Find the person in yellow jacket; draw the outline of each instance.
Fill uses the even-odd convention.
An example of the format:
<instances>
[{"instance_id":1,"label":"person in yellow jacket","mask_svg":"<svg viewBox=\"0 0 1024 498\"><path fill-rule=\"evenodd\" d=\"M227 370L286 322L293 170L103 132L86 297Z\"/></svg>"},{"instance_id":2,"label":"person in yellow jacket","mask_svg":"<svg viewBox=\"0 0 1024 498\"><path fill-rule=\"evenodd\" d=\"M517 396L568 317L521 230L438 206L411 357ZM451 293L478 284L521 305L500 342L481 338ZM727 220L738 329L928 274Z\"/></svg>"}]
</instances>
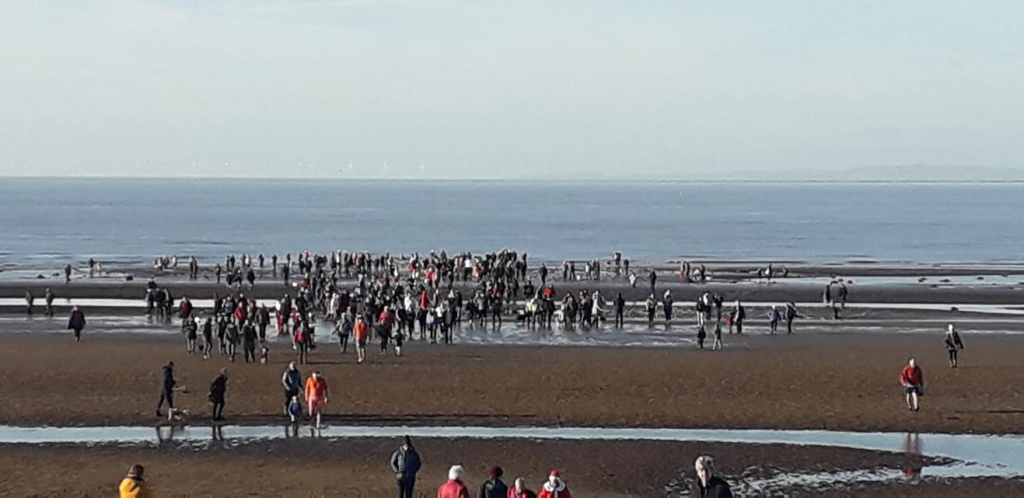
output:
<instances>
[{"instance_id":1,"label":"person in yellow jacket","mask_svg":"<svg viewBox=\"0 0 1024 498\"><path fill-rule=\"evenodd\" d=\"M127 475L122 481L119 487L120 498L151 498L152 495L147 484L144 479L144 467L140 464L135 464L131 466Z\"/></svg>"}]
</instances>

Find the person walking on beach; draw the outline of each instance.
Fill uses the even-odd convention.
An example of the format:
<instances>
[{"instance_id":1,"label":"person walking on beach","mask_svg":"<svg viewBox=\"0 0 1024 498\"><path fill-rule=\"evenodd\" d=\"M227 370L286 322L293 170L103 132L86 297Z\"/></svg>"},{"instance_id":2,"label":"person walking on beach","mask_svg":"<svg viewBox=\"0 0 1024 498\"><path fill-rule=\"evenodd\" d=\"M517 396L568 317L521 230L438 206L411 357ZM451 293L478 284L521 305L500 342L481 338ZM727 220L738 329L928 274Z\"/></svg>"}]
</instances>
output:
<instances>
[{"instance_id":1,"label":"person walking on beach","mask_svg":"<svg viewBox=\"0 0 1024 498\"><path fill-rule=\"evenodd\" d=\"M536 493L529 489L524 478L520 477L515 479L513 487L509 491L507 498L537 498Z\"/></svg>"},{"instance_id":2,"label":"person walking on beach","mask_svg":"<svg viewBox=\"0 0 1024 498\"><path fill-rule=\"evenodd\" d=\"M208 399L212 406L212 421L224 421L223 415L226 399L226 395L228 378L227 369L223 368L211 384L208 395Z\"/></svg>"},{"instance_id":3,"label":"person walking on beach","mask_svg":"<svg viewBox=\"0 0 1024 498\"><path fill-rule=\"evenodd\" d=\"M45 316L53 318L54 314L53 307L53 302L55 298L54 294L48 286L45 290L44 298L45 306Z\"/></svg>"},{"instance_id":4,"label":"person walking on beach","mask_svg":"<svg viewBox=\"0 0 1024 498\"><path fill-rule=\"evenodd\" d=\"M547 482L545 482L537 498L572 498L572 494L567 485L560 477L559 471L553 470L549 475Z\"/></svg>"},{"instance_id":5,"label":"person walking on beach","mask_svg":"<svg viewBox=\"0 0 1024 498\"><path fill-rule=\"evenodd\" d=\"M212 353L213 343L213 328L212 317L207 317L203 324L202 334L203 336L203 359L209 359Z\"/></svg>"},{"instance_id":6,"label":"person walking on beach","mask_svg":"<svg viewBox=\"0 0 1024 498\"><path fill-rule=\"evenodd\" d=\"M948 327L944 342L948 353L950 365L951 368L958 368L958 352L964 349L964 346L959 334L956 330L954 324L950 323Z\"/></svg>"},{"instance_id":7,"label":"person walking on beach","mask_svg":"<svg viewBox=\"0 0 1024 498\"><path fill-rule=\"evenodd\" d=\"M654 268L651 268L649 275L650 292L653 296L656 292L656 288L657 274Z\"/></svg>"},{"instance_id":8,"label":"person walking on beach","mask_svg":"<svg viewBox=\"0 0 1024 498\"><path fill-rule=\"evenodd\" d=\"M734 315L734 321L736 328L736 334L743 334L743 324L745 320L746 316L745 308L738 299L735 304Z\"/></svg>"},{"instance_id":9,"label":"person walking on beach","mask_svg":"<svg viewBox=\"0 0 1024 498\"><path fill-rule=\"evenodd\" d=\"M26 308L27 314L30 318L33 314L34 300L35 298L30 290L26 290L25 296Z\"/></svg>"},{"instance_id":10,"label":"person walking on beach","mask_svg":"<svg viewBox=\"0 0 1024 498\"><path fill-rule=\"evenodd\" d=\"M144 466L140 464L135 464L130 467L126 477L121 482L119 486L119 498L151 498L151 494L147 483L144 478Z\"/></svg>"},{"instance_id":11,"label":"person walking on beach","mask_svg":"<svg viewBox=\"0 0 1024 498\"><path fill-rule=\"evenodd\" d=\"M184 321L182 325L182 333L186 336L187 346L187 353L191 355L195 353L196 347L198 327L197 323L195 321L195 317L190 315Z\"/></svg>"},{"instance_id":12,"label":"person walking on beach","mask_svg":"<svg viewBox=\"0 0 1024 498\"><path fill-rule=\"evenodd\" d=\"M507 486L501 479L503 475L503 469L499 466L494 466L488 471L489 479L482 484L478 494L478 498L508 498L508 494L509 490Z\"/></svg>"},{"instance_id":13,"label":"person walking on beach","mask_svg":"<svg viewBox=\"0 0 1024 498\"><path fill-rule=\"evenodd\" d=\"M155 412L155 416L162 417L161 409L165 402L170 410L174 409L173 393L174 389L177 384L174 375L174 364L170 360L166 365L162 367L162 379L160 389L160 395Z\"/></svg>"},{"instance_id":14,"label":"person walking on beach","mask_svg":"<svg viewBox=\"0 0 1024 498\"><path fill-rule=\"evenodd\" d=\"M438 488L437 494L437 498L470 498L469 492L462 480L465 471L461 465L456 465L451 467L448 473L448 480Z\"/></svg>"},{"instance_id":15,"label":"person walking on beach","mask_svg":"<svg viewBox=\"0 0 1024 498\"><path fill-rule=\"evenodd\" d=\"M705 455L697 458L695 462L695 469L697 477L692 489L690 495L697 498L732 498L733 495L729 486L726 482L714 474L714 459L710 456Z\"/></svg>"},{"instance_id":16,"label":"person walking on beach","mask_svg":"<svg viewBox=\"0 0 1024 498\"><path fill-rule=\"evenodd\" d=\"M791 301L786 303L785 317L786 321L787 329L787 334L793 334L793 323L796 318L800 317L798 311L794 302Z\"/></svg>"},{"instance_id":17,"label":"person walking on beach","mask_svg":"<svg viewBox=\"0 0 1024 498\"><path fill-rule=\"evenodd\" d=\"M666 290L663 297L663 310L665 318L665 323L667 328L671 324L672 316L673 299L672 298L671 290Z\"/></svg>"},{"instance_id":18,"label":"person walking on beach","mask_svg":"<svg viewBox=\"0 0 1024 498\"><path fill-rule=\"evenodd\" d=\"M840 319L840 309L833 297L832 292L832 286L835 282L829 282L826 286L823 292L823 301L825 305L829 307L832 313L832 319L836 320Z\"/></svg>"},{"instance_id":19,"label":"person walking on beach","mask_svg":"<svg viewBox=\"0 0 1024 498\"><path fill-rule=\"evenodd\" d=\"M416 479L416 476L422 465L421 457L413 445L409 436L405 436L401 445L392 455L390 461L391 468L396 478L399 498L413 498Z\"/></svg>"},{"instance_id":20,"label":"person walking on beach","mask_svg":"<svg viewBox=\"0 0 1024 498\"><path fill-rule=\"evenodd\" d=\"M647 313L648 321L648 326L649 328L653 327L654 318L656 313L657 305L653 293L649 295L649 296L645 304L645 309Z\"/></svg>"},{"instance_id":21,"label":"person walking on beach","mask_svg":"<svg viewBox=\"0 0 1024 498\"><path fill-rule=\"evenodd\" d=\"M243 337L243 342L244 358L246 363L256 362L256 344L258 337L256 327L251 320L248 320L243 327L242 333Z\"/></svg>"},{"instance_id":22,"label":"person walking on beach","mask_svg":"<svg viewBox=\"0 0 1024 498\"><path fill-rule=\"evenodd\" d=\"M326 379L322 377L319 371L314 371L312 375L306 380L305 390L305 394L307 402L308 416L315 421L315 427L320 430L323 407L328 403L329 390Z\"/></svg>"},{"instance_id":23,"label":"person walking on beach","mask_svg":"<svg viewBox=\"0 0 1024 498\"><path fill-rule=\"evenodd\" d=\"M777 308L777 306L773 305L767 314L769 319L770 333L772 335L776 335L779 322L781 321L781 315Z\"/></svg>"},{"instance_id":24,"label":"person walking on beach","mask_svg":"<svg viewBox=\"0 0 1024 498\"><path fill-rule=\"evenodd\" d=\"M281 382L284 390L284 411L287 416L289 413L289 406L293 398L299 396L302 390L303 382L302 374L298 369L295 362L290 362L288 367L283 374Z\"/></svg>"},{"instance_id":25,"label":"person walking on beach","mask_svg":"<svg viewBox=\"0 0 1024 498\"><path fill-rule=\"evenodd\" d=\"M911 358L908 363L903 369L900 376L900 383L904 389L907 404L909 411L919 411L919 397L924 395L924 386L923 373L920 367L916 365L915 359Z\"/></svg>"},{"instance_id":26,"label":"person walking on beach","mask_svg":"<svg viewBox=\"0 0 1024 498\"><path fill-rule=\"evenodd\" d=\"M615 311L615 327L621 329L624 325L624 318L625 300L620 292L618 293L614 303Z\"/></svg>"},{"instance_id":27,"label":"person walking on beach","mask_svg":"<svg viewBox=\"0 0 1024 498\"><path fill-rule=\"evenodd\" d=\"M240 342L240 335L238 327L233 320L229 318L227 322L226 332L227 338L227 354L230 358L231 363L235 361L238 346Z\"/></svg>"},{"instance_id":28,"label":"person walking on beach","mask_svg":"<svg viewBox=\"0 0 1024 498\"><path fill-rule=\"evenodd\" d=\"M72 267L70 264L66 264L64 267L65 284L69 284L71 281Z\"/></svg>"},{"instance_id":29,"label":"person walking on beach","mask_svg":"<svg viewBox=\"0 0 1024 498\"><path fill-rule=\"evenodd\" d=\"M697 333L697 339L698 349L704 349L704 343L707 336L706 331L704 325L699 325Z\"/></svg>"},{"instance_id":30,"label":"person walking on beach","mask_svg":"<svg viewBox=\"0 0 1024 498\"><path fill-rule=\"evenodd\" d=\"M75 341L80 342L82 331L86 325L86 319L84 313L76 306L74 306L71 312L67 328L73 330Z\"/></svg>"},{"instance_id":31,"label":"person walking on beach","mask_svg":"<svg viewBox=\"0 0 1024 498\"><path fill-rule=\"evenodd\" d=\"M368 337L368 327L362 315L360 315L354 327L354 337L356 341L357 363L363 363L366 355L366 348Z\"/></svg>"},{"instance_id":32,"label":"person walking on beach","mask_svg":"<svg viewBox=\"0 0 1024 498\"><path fill-rule=\"evenodd\" d=\"M716 323L714 331L714 341L713 345L712 350L718 350L722 349L723 344L722 343L722 331L720 323Z\"/></svg>"}]
</instances>

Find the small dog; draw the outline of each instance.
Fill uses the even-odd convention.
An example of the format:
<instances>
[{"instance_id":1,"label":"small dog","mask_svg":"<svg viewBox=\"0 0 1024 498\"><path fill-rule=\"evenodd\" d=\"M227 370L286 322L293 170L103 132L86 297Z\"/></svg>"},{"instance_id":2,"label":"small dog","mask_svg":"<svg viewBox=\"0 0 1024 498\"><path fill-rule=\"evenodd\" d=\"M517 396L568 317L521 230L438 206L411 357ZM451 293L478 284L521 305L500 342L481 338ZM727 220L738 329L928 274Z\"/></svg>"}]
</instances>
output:
<instances>
[{"instance_id":1,"label":"small dog","mask_svg":"<svg viewBox=\"0 0 1024 498\"><path fill-rule=\"evenodd\" d=\"M190 414L190 411L186 409L170 408L168 411L168 422L185 422Z\"/></svg>"},{"instance_id":2,"label":"small dog","mask_svg":"<svg viewBox=\"0 0 1024 498\"><path fill-rule=\"evenodd\" d=\"M261 364L268 364L269 362L269 356L270 350L266 347L262 347L259 360Z\"/></svg>"}]
</instances>

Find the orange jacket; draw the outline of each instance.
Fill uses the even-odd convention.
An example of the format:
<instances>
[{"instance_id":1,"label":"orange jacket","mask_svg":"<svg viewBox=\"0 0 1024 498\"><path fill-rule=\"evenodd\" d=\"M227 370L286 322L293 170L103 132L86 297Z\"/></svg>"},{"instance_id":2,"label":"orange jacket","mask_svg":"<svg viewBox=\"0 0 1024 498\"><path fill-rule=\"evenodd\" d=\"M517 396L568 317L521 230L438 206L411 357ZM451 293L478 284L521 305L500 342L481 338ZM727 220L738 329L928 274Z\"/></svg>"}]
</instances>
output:
<instances>
[{"instance_id":1,"label":"orange jacket","mask_svg":"<svg viewBox=\"0 0 1024 498\"><path fill-rule=\"evenodd\" d=\"M354 335L356 340L366 340L368 336L367 326L365 322L357 322L354 327Z\"/></svg>"},{"instance_id":2,"label":"orange jacket","mask_svg":"<svg viewBox=\"0 0 1024 498\"><path fill-rule=\"evenodd\" d=\"M323 398L327 396L328 392L328 386L326 381L323 377L315 378L311 376L306 380L305 391L307 399L318 398Z\"/></svg>"}]
</instances>

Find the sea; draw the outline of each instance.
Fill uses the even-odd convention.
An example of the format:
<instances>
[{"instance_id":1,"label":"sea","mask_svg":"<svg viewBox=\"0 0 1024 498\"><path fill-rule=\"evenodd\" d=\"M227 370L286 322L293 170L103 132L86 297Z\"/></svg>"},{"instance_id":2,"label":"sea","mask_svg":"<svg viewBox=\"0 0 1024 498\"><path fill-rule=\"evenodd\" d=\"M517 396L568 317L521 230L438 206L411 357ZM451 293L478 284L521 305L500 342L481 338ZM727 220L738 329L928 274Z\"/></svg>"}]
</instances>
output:
<instances>
[{"instance_id":1,"label":"sea","mask_svg":"<svg viewBox=\"0 0 1024 498\"><path fill-rule=\"evenodd\" d=\"M328 181L201 179L70 179L0 178L0 268L59 268L65 261L80 264L91 256L108 264L146 263L159 255L197 256L202 261L222 260L227 253L278 254L341 249L402 254L434 250L485 252L508 247L529 253L531 261L608 258L617 250L633 261L657 262L679 260L846 262L867 261L900 263L1021 262L1024 241L1024 184L743 183L488 181Z\"/></svg>"}]
</instances>

